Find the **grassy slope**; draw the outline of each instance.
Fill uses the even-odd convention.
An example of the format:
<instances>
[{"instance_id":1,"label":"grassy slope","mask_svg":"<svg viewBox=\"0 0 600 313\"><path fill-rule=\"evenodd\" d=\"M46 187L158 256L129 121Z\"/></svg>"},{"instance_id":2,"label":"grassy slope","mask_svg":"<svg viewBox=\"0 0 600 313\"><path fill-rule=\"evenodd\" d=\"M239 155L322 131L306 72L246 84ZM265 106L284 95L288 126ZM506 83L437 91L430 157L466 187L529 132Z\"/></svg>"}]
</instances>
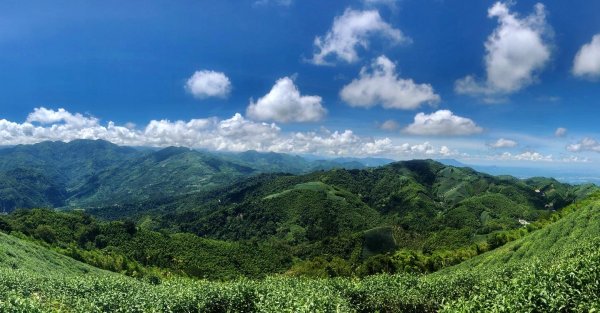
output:
<instances>
[{"instance_id":1,"label":"grassy slope","mask_svg":"<svg viewBox=\"0 0 600 313\"><path fill-rule=\"evenodd\" d=\"M54 273L61 273L65 275L96 274L109 275L110 272L103 271L60 254L47 249L43 248L36 244L0 232L0 267L5 268L9 268L18 271L24 271L37 274Z\"/></svg>"},{"instance_id":2,"label":"grassy slope","mask_svg":"<svg viewBox=\"0 0 600 313\"><path fill-rule=\"evenodd\" d=\"M542 311L570 311L589 312L600 309L600 194L596 193L588 198L566 208L564 217L552 224L525 237L466 261L460 264L429 275L425 280L445 280L450 282L469 280L476 280L476 289L471 288L463 289L461 297L446 307L446 311L476 312L483 311L507 312Z\"/></svg>"},{"instance_id":3,"label":"grassy slope","mask_svg":"<svg viewBox=\"0 0 600 313\"><path fill-rule=\"evenodd\" d=\"M527 236L467 261L457 267L460 268L476 270L493 267L517 264L535 259L540 260L551 261L563 252L575 249L577 244L595 240L600 238L600 194L595 194L586 199L568 207L564 210L572 211L563 218L550 225Z\"/></svg>"},{"instance_id":4,"label":"grassy slope","mask_svg":"<svg viewBox=\"0 0 600 313\"><path fill-rule=\"evenodd\" d=\"M72 311L79 312L125 311L130 312L185 312L190 311L213 312L374 312L423 312L427 311L474 312L488 311L501 312L575 311L586 312L600 307L600 197L596 195L567 209L573 211L557 222L499 249L484 254L462 264L426 276L398 275L377 275L360 280L348 279L319 279L315 280L275 277L260 281L240 281L225 283L174 279L155 285L110 273L99 271L11 236L0 235L0 277L0 312ZM15 270L9 254L16 256L21 267Z\"/></svg>"}]
</instances>

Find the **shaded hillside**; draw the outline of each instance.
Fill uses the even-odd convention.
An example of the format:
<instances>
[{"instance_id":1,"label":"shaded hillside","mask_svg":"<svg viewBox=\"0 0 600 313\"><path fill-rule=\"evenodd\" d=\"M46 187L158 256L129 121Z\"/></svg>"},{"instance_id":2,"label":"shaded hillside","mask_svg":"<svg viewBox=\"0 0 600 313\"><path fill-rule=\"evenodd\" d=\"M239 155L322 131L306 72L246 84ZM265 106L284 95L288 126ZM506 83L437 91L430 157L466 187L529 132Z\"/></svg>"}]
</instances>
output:
<instances>
[{"instance_id":1,"label":"shaded hillside","mask_svg":"<svg viewBox=\"0 0 600 313\"><path fill-rule=\"evenodd\" d=\"M0 149L0 170L9 170L17 168L29 168L38 170L54 180L58 184L62 184L69 190L76 188L85 183L90 176L111 167L120 162L140 156L142 152L129 147L122 147L103 140L74 140L68 143L60 142L46 142L30 145L20 145L10 148Z\"/></svg>"},{"instance_id":2,"label":"shaded hillside","mask_svg":"<svg viewBox=\"0 0 600 313\"><path fill-rule=\"evenodd\" d=\"M169 196L199 191L229 184L240 178L255 174L256 170L250 167L227 161L210 154L183 148L170 147L160 150L122 163L94 175L80 188L74 191L69 200L69 205L76 206L103 205L116 203L141 201L151 199L158 199Z\"/></svg>"},{"instance_id":3,"label":"shaded hillside","mask_svg":"<svg viewBox=\"0 0 600 313\"><path fill-rule=\"evenodd\" d=\"M63 185L58 184L52 179L39 170L22 168L14 168L0 173L0 212L6 213L12 211L15 207L23 208L46 207L59 207L64 205L68 195Z\"/></svg>"}]
</instances>

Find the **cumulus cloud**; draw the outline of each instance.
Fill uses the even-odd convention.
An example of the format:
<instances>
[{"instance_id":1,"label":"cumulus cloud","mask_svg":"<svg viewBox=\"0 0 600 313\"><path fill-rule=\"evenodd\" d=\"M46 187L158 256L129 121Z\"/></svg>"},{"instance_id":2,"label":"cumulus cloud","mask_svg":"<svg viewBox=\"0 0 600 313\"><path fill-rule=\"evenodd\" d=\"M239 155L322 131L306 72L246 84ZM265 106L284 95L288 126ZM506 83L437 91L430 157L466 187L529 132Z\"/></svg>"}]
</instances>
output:
<instances>
[{"instance_id":1,"label":"cumulus cloud","mask_svg":"<svg viewBox=\"0 0 600 313\"><path fill-rule=\"evenodd\" d=\"M592 138L585 138L580 141L576 143L568 145L566 149L569 151L574 152L581 152L585 151L598 152L600 153L600 142Z\"/></svg>"},{"instance_id":2,"label":"cumulus cloud","mask_svg":"<svg viewBox=\"0 0 600 313\"><path fill-rule=\"evenodd\" d=\"M600 77L600 34L596 34L589 43L583 45L578 52L575 57L572 71L574 75L579 77L596 78Z\"/></svg>"},{"instance_id":3,"label":"cumulus cloud","mask_svg":"<svg viewBox=\"0 0 600 313\"><path fill-rule=\"evenodd\" d=\"M321 104L322 98L318 96L302 96L291 78L285 77L278 80L269 92L255 102L251 100L247 110L247 115L256 120L267 121L267 120L285 123L290 122L312 122L321 120L326 115L326 110Z\"/></svg>"},{"instance_id":4,"label":"cumulus cloud","mask_svg":"<svg viewBox=\"0 0 600 313\"><path fill-rule=\"evenodd\" d=\"M324 37L318 36L314 39L315 52L311 60L312 64L321 65L332 64L331 58L351 63L356 62L359 58L357 50L359 46L366 50L369 45L369 40L372 36L377 35L385 38L393 43L405 43L411 41L400 30L394 28L383 20L377 10L367 10L363 11L346 9L343 15L336 17L331 28Z\"/></svg>"},{"instance_id":5,"label":"cumulus cloud","mask_svg":"<svg viewBox=\"0 0 600 313\"><path fill-rule=\"evenodd\" d=\"M401 126L394 120L387 120L385 121L379 125L378 126L380 129L388 131L392 131L396 130Z\"/></svg>"},{"instance_id":6,"label":"cumulus cloud","mask_svg":"<svg viewBox=\"0 0 600 313\"><path fill-rule=\"evenodd\" d=\"M490 147L495 148L510 148L515 147L519 144L516 141L508 139L502 138L501 138L496 141L492 143L489 144Z\"/></svg>"},{"instance_id":7,"label":"cumulus cloud","mask_svg":"<svg viewBox=\"0 0 600 313\"><path fill-rule=\"evenodd\" d=\"M77 139L103 139L120 145L161 147L174 146L182 146L219 151L231 151L236 152L250 150L303 154L342 156L357 156L380 155L397 158L416 158L446 156L459 153L445 146L437 147L428 143L395 143L389 138L376 138L359 136L351 130L333 131L323 129L318 132L283 132L279 126L274 123L254 122L237 113L227 120L214 117L191 119L186 121L154 120L139 128L129 124L122 126L112 122L102 123L96 118L76 113L71 113L63 109L54 110L43 108L37 108L31 113L26 121L21 123L0 119L0 144L5 145L28 144L49 140L56 141L69 141Z\"/></svg>"},{"instance_id":8,"label":"cumulus cloud","mask_svg":"<svg viewBox=\"0 0 600 313\"><path fill-rule=\"evenodd\" d=\"M212 97L225 98L228 96L231 90L231 83L228 77L223 73L210 70L203 70L197 71L186 81L185 89L196 98L201 99Z\"/></svg>"},{"instance_id":9,"label":"cumulus cloud","mask_svg":"<svg viewBox=\"0 0 600 313\"><path fill-rule=\"evenodd\" d=\"M412 145L407 143L400 145L400 150L406 154L421 155L427 156L425 157L439 156L446 157L460 154L456 150L452 150L443 144L439 149L435 147L428 142L420 144L414 144Z\"/></svg>"},{"instance_id":10,"label":"cumulus cloud","mask_svg":"<svg viewBox=\"0 0 600 313\"><path fill-rule=\"evenodd\" d=\"M456 136L471 135L483 132L483 129L477 125L473 120L455 115L450 110L439 110L431 114L419 113L414 117L414 122L406 127L403 131L408 134L419 135L444 136Z\"/></svg>"},{"instance_id":11,"label":"cumulus cloud","mask_svg":"<svg viewBox=\"0 0 600 313\"><path fill-rule=\"evenodd\" d=\"M497 159L503 160L524 161L547 161L549 162L553 161L553 157L550 153L550 155L545 155L538 152L528 151L518 154L512 154L508 152L505 152L498 156L497 155Z\"/></svg>"},{"instance_id":12,"label":"cumulus cloud","mask_svg":"<svg viewBox=\"0 0 600 313\"><path fill-rule=\"evenodd\" d=\"M486 78L483 82L470 75L456 81L455 86L455 91L460 94L492 96L504 95L516 92L533 83L537 80L537 75L546 65L550 59L551 51L549 40L551 31L546 22L546 14L544 5L540 3L536 4L533 13L527 17L521 18L515 13L510 12L508 3L496 2L488 11L488 17L498 19L499 25L488 38L485 44L486 54L485 58Z\"/></svg>"},{"instance_id":13,"label":"cumulus cloud","mask_svg":"<svg viewBox=\"0 0 600 313\"><path fill-rule=\"evenodd\" d=\"M567 133L567 129L562 127L560 127L555 130L555 136L558 137L564 137Z\"/></svg>"},{"instance_id":14,"label":"cumulus cloud","mask_svg":"<svg viewBox=\"0 0 600 313\"><path fill-rule=\"evenodd\" d=\"M52 110L41 107L39 108L35 108L34 111L29 114L26 121L30 123L53 124L51 123L63 122L68 125L71 125L75 127L79 127L92 126L98 124L98 119L80 114L81 113L72 114L64 109Z\"/></svg>"},{"instance_id":15,"label":"cumulus cloud","mask_svg":"<svg viewBox=\"0 0 600 313\"><path fill-rule=\"evenodd\" d=\"M371 65L371 71L365 67L360 70L359 78L354 80L340 91L340 96L345 102L354 107L371 107L380 103L384 108L393 109L416 109L425 103L434 104L440 101L440 96L435 93L431 85L427 84L416 84L410 79L404 79L397 77L395 64L385 56L379 56Z\"/></svg>"}]
</instances>

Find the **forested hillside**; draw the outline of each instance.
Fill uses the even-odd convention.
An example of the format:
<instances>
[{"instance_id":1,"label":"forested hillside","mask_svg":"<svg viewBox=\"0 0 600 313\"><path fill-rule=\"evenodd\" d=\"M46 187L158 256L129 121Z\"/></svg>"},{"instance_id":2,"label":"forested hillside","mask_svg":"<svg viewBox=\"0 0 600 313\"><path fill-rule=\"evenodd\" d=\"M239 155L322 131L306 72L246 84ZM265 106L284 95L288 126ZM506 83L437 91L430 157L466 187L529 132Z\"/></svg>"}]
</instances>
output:
<instances>
[{"instance_id":1,"label":"forested hillside","mask_svg":"<svg viewBox=\"0 0 600 313\"><path fill-rule=\"evenodd\" d=\"M58 251L106 269L133 272L122 265L112 264L121 259L135 266L164 268L182 275L215 279L228 279L239 276L260 277L275 273L319 277L342 276L364 276L379 273L415 272L428 273L460 262L505 244L545 225L567 204L575 203L597 189L594 185L569 186L551 179L539 178L520 180L510 177L496 177L476 172L468 168L457 168L429 160L397 162L383 167L360 170L337 169L302 175L278 174L261 174L221 188L194 193L87 210L83 212L55 212L47 210L18 211L3 218L8 228L44 241ZM164 158L185 158L200 155L188 149L159 150ZM156 164L157 153L144 157L145 163ZM124 169L114 172L114 177L139 177L122 174ZM149 173L135 171L143 178ZM223 167L233 163L215 163Z\"/></svg>"},{"instance_id":2,"label":"forested hillside","mask_svg":"<svg viewBox=\"0 0 600 313\"><path fill-rule=\"evenodd\" d=\"M50 311L195 311L331 311L386 312L455 310L476 312L491 306L513 311L559 308L563 302L570 311L596 305L596 275L586 272L598 266L598 188L594 185L567 185L550 178L517 179L509 176L492 176L464 167L450 166L431 160L402 161L371 168L353 159L314 161L287 155L250 152L239 154L216 154L174 147L157 150L123 148L100 141L78 141L69 144L54 143L6 148L0 153L2 210L9 213L0 216L0 243L0 270L6 279L0 283L0 311L21 312ZM8 162L11 158L29 158L28 163ZM13 207L47 207L14 211ZM541 280L553 281L552 287L537 283ZM92 149L82 155L70 150ZM62 149L47 148L55 144Z\"/></svg>"},{"instance_id":3,"label":"forested hillside","mask_svg":"<svg viewBox=\"0 0 600 313\"><path fill-rule=\"evenodd\" d=\"M380 271L381 262L387 262L388 255L402 253L427 259L434 264L416 266L418 271L430 271L499 246L512 239L513 231L532 226L537 221L549 219L553 212L584 197L597 189L594 185L569 186L552 179L540 178L521 180L510 177L495 177L464 168L445 166L434 161L406 161L367 170L332 170L297 176L283 175L262 175L214 192L194 195L168 202L91 211L105 217L122 217L120 210L157 230L167 229L173 232L192 232L199 236L230 241L249 240L274 241L291 247L295 257L309 262L296 264L294 271L311 272L311 267L324 267L336 257L346 261L354 270L371 273Z\"/></svg>"},{"instance_id":4,"label":"forested hillside","mask_svg":"<svg viewBox=\"0 0 600 313\"><path fill-rule=\"evenodd\" d=\"M505 246L478 256L465 263L428 275L399 274L370 276L363 279L319 279L272 277L258 281L211 282L161 276L147 276L137 279L97 270L22 239L0 233L0 310L8 312L103 312L116 311L139 312L187 312L191 311L214 312L316 312L434 312L476 312L487 311L510 312L588 312L600 309L600 254L600 224L600 196L596 194L588 199L580 201L553 215L553 219L539 229Z\"/></svg>"},{"instance_id":5,"label":"forested hillside","mask_svg":"<svg viewBox=\"0 0 600 313\"><path fill-rule=\"evenodd\" d=\"M365 168L365 165L358 160L308 160L298 156L274 153L262 153L251 151L240 153L218 153L198 151L185 148L170 147L162 149L140 149L119 146L103 140L76 140L69 142L44 142L32 145L20 145L0 149L0 177L4 178L0 184L0 212L10 212L17 208L51 207L56 208L87 208L154 200L223 187L245 178L261 173L305 173L318 169L345 168ZM385 162L381 159L366 159L364 163Z\"/></svg>"}]
</instances>

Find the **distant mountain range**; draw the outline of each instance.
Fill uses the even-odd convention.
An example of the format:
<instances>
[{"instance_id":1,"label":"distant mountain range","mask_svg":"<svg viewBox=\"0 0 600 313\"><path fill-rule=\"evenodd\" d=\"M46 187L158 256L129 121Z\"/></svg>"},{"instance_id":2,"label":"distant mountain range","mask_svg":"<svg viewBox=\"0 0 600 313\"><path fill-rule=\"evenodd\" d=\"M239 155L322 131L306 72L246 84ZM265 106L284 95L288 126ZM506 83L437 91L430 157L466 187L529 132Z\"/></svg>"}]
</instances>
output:
<instances>
[{"instance_id":1,"label":"distant mountain range","mask_svg":"<svg viewBox=\"0 0 600 313\"><path fill-rule=\"evenodd\" d=\"M543 303L531 297L553 293L558 285L567 297L577 294L591 303L597 300L597 290L586 286L597 286L598 250L598 218L599 188L593 184L570 185L551 178L536 177L521 179L506 175L494 176L479 172L455 160L413 160L388 163L386 159L361 159L347 158L320 160L275 153L212 153L184 148L140 149L121 147L102 141L79 140L69 143L52 142L0 149L0 206L5 213L0 216L0 286L9 292L8 311L52 311L58 307L84 311L100 307L102 311L190 311L197 306L202 311L215 312L255 310L247 305L264 304L258 295L266 291L271 297L285 287L289 295L318 281L288 280L285 276L320 277L329 287L304 289L303 299L313 297L316 291L335 295L367 312L436 311L453 298L458 312L465 307L463 295L471 296L467 312L485 311L494 303L505 304L506 295L516 295L512 311L522 311L522 302ZM283 285L270 278L258 283L240 277L263 278L276 273ZM189 288L214 288L209 297L205 291L180 289L182 283ZM144 298L149 303L140 309L135 301L124 297ZM174 290L189 303L182 307L180 297L171 302ZM62 208L58 210L40 209L12 210L44 206ZM236 300L224 307L223 293ZM236 280L222 285L204 280ZM564 309L562 300L556 302L556 312ZM342 291L332 292L340 283L346 284ZM532 311L548 311L545 303ZM355 277L350 279L327 280L332 277ZM82 289L89 298L82 303ZM395 276L370 275L399 273Z\"/></svg>"},{"instance_id":2,"label":"distant mountain range","mask_svg":"<svg viewBox=\"0 0 600 313\"><path fill-rule=\"evenodd\" d=\"M600 184L600 170L583 166L576 166L573 164L551 167L548 166L544 167L510 166L494 165L485 165L471 164L458 161L454 159L437 159L441 163L458 167L469 167L481 172L487 173L493 175L510 175L520 178L543 177L552 177L564 183L577 184L582 184L589 183Z\"/></svg>"},{"instance_id":3,"label":"distant mountain range","mask_svg":"<svg viewBox=\"0 0 600 313\"><path fill-rule=\"evenodd\" d=\"M340 158L324 159L313 156L290 155L281 153L249 151L238 153L208 152L179 147L170 147L162 149L144 149L119 146L103 140L76 140L69 142L45 142L29 145L0 148L0 212L9 212L17 208L48 207L77 207L86 208L144 202L217 189L262 173L279 173L302 174L333 169L362 169L390 164L394 160L381 158ZM468 165L452 159L437 160L444 164L456 167L470 167L481 172L499 175L511 174L518 177L545 176L542 170L488 166ZM564 179L569 182L582 183L575 179Z\"/></svg>"},{"instance_id":4,"label":"distant mountain range","mask_svg":"<svg viewBox=\"0 0 600 313\"><path fill-rule=\"evenodd\" d=\"M351 158L324 160L309 160L303 157L277 153L261 153L254 151L239 153L214 153L174 147L159 149L140 149L119 146L103 140L75 140L68 143L60 142L43 142L38 144L13 146L0 149L0 195L0 211L9 212L17 208L44 207L87 207L149 200L201 191L223 186L244 178L261 173L283 172L296 174L335 168L343 168L354 169L380 165L392 160L369 158L365 159Z\"/></svg>"},{"instance_id":5,"label":"distant mountain range","mask_svg":"<svg viewBox=\"0 0 600 313\"><path fill-rule=\"evenodd\" d=\"M337 168L296 174L280 172L289 163L299 172L298 163L311 166L317 163L288 155L254 153L219 155L182 148L168 148L155 151L124 151L127 159L94 172L104 160L99 153L93 163L72 162L90 173L84 183L68 191L63 184L58 190L49 189L53 182L35 176L19 184L13 194L33 201L21 203L34 205L36 200L51 206L55 203L81 207L86 210L21 210L0 218L0 226L43 240L58 247L78 247L79 252L59 250L83 260L122 271L122 258L150 267L160 267L190 276L219 279L287 272L294 275L324 276L351 275L363 276L389 270L388 263L394 263L394 271L432 272L502 245L520 236L526 225L545 223L556 217L564 207L580 201L599 189L594 185L568 185L551 178L518 179L511 176L493 176L465 167L449 166L433 160L413 160L360 169ZM7 173L24 177L38 173L32 170ZM264 173L271 165L278 173ZM109 262L100 255L111 254ZM64 159L73 159L67 152Z\"/></svg>"}]
</instances>

